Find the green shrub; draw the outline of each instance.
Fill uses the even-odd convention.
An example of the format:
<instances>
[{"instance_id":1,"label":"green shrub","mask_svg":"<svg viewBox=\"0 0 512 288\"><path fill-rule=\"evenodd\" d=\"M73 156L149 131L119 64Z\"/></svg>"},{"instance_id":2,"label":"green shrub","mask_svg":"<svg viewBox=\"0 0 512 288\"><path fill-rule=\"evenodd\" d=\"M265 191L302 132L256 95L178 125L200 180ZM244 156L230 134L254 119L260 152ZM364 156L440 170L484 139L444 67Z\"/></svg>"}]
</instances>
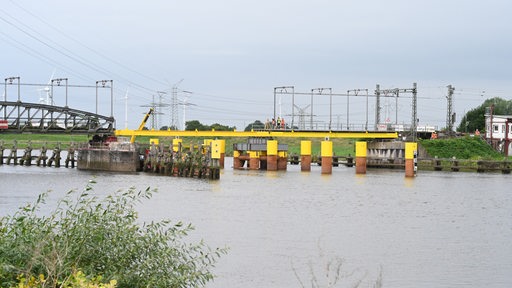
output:
<instances>
[{"instance_id":1,"label":"green shrub","mask_svg":"<svg viewBox=\"0 0 512 288\"><path fill-rule=\"evenodd\" d=\"M484 159L492 159L499 160L503 159L503 155L493 149L482 139L478 137L463 137L461 138L438 139L430 140L419 140L419 142L426 150L428 154L432 157L438 156L440 158L450 158L455 157L458 159L471 159L475 160Z\"/></svg>"},{"instance_id":2,"label":"green shrub","mask_svg":"<svg viewBox=\"0 0 512 288\"><path fill-rule=\"evenodd\" d=\"M57 203L57 207L46 216L38 216L38 211L45 203L49 193L40 194L35 203L22 207L13 215L0 218L0 287L30 287L20 285L20 276L28 281L33 280L44 279L44 285L35 287L67 287L79 270L90 279L102 279L103 283L108 283L112 280L117 281L117 287L191 287L202 286L214 278L211 270L220 256L226 253L226 249L211 249L203 242L188 244L183 240L194 227L178 222L173 224L168 220L139 224L135 205L145 199L150 199L154 190L135 191L134 187L125 192L117 192L102 199L91 195L95 181L91 181L82 192L71 191Z\"/></svg>"}]
</instances>

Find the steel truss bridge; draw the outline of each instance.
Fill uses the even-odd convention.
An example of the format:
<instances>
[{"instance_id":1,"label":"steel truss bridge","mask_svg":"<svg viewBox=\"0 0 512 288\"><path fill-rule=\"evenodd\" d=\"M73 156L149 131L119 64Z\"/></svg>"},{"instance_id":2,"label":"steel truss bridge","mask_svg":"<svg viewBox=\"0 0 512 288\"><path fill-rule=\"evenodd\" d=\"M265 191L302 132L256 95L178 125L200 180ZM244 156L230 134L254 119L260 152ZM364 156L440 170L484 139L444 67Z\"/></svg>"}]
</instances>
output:
<instances>
[{"instance_id":1,"label":"steel truss bridge","mask_svg":"<svg viewBox=\"0 0 512 288\"><path fill-rule=\"evenodd\" d=\"M11 133L24 133L28 132L41 133L69 133L82 134L101 133L110 134L114 133L115 121L113 117L101 115L71 108L43 104L27 103L19 101L14 102L6 101L0 101L0 120L3 120L3 126L7 120L7 126L0 130Z\"/></svg>"}]
</instances>

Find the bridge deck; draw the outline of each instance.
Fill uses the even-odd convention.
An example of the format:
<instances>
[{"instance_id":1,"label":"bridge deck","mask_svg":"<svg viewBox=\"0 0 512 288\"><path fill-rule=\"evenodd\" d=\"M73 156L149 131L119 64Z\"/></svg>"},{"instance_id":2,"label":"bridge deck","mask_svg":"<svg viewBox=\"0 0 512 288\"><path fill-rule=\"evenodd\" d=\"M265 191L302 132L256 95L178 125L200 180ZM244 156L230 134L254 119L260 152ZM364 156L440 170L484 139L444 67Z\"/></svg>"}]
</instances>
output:
<instances>
[{"instance_id":1,"label":"bridge deck","mask_svg":"<svg viewBox=\"0 0 512 288\"><path fill-rule=\"evenodd\" d=\"M375 132L371 131L292 131L273 130L257 131L192 131L170 130L132 130L126 129L124 130L116 130L115 132L116 136L135 136L162 137L202 137L206 138L225 137L262 137L285 138L338 138L361 139L394 139L398 138L398 132L383 132L379 131Z\"/></svg>"}]
</instances>

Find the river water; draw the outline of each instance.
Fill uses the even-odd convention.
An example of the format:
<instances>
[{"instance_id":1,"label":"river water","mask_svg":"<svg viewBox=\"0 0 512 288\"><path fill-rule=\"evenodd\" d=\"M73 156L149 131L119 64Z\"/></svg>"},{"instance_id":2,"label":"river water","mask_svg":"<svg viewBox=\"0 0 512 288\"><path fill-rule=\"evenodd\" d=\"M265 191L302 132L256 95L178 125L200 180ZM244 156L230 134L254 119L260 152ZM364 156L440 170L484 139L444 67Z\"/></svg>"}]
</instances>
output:
<instances>
[{"instance_id":1,"label":"river water","mask_svg":"<svg viewBox=\"0 0 512 288\"><path fill-rule=\"evenodd\" d=\"M49 205L70 189L83 189L89 179L96 179L95 194L105 194L134 186L141 190L147 187L157 188L159 192L138 207L142 221L168 219L193 223L197 230L191 235L190 242L202 239L212 247L230 247L229 253L220 259L213 271L219 276L206 287L310 287L313 278L323 286L337 273L327 269L329 263L335 267L338 260L342 261L339 285L334 287L349 287L361 280L361 287L371 287L380 278L384 287L512 287L512 179L511 175L420 171L415 179L405 179L403 171L369 169L367 175L356 175L354 168L334 167L332 175L321 175L319 166L313 166L310 173L300 172L300 167L289 165L287 172L237 171L227 168L222 173L219 181L177 178L140 173L132 174L96 173L74 169L11 166L3 165L0 169L0 216L12 213L22 204L34 201L40 192L52 190ZM226 158L226 167L232 167L232 158Z\"/></svg>"}]
</instances>

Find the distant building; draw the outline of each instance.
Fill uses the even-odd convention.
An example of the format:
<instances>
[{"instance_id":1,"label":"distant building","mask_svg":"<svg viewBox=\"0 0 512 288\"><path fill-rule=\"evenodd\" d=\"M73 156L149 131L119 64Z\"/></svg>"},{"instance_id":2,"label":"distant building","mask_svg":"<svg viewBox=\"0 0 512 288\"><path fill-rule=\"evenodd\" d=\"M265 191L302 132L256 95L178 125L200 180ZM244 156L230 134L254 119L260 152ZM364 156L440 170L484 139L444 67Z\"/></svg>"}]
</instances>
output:
<instances>
[{"instance_id":1,"label":"distant building","mask_svg":"<svg viewBox=\"0 0 512 288\"><path fill-rule=\"evenodd\" d=\"M512 115L492 115L492 118L490 113L485 113L485 124L486 129L485 136L486 140L495 148L500 151L504 153L508 156L512 156L512 148L511 144L512 136Z\"/></svg>"}]
</instances>

